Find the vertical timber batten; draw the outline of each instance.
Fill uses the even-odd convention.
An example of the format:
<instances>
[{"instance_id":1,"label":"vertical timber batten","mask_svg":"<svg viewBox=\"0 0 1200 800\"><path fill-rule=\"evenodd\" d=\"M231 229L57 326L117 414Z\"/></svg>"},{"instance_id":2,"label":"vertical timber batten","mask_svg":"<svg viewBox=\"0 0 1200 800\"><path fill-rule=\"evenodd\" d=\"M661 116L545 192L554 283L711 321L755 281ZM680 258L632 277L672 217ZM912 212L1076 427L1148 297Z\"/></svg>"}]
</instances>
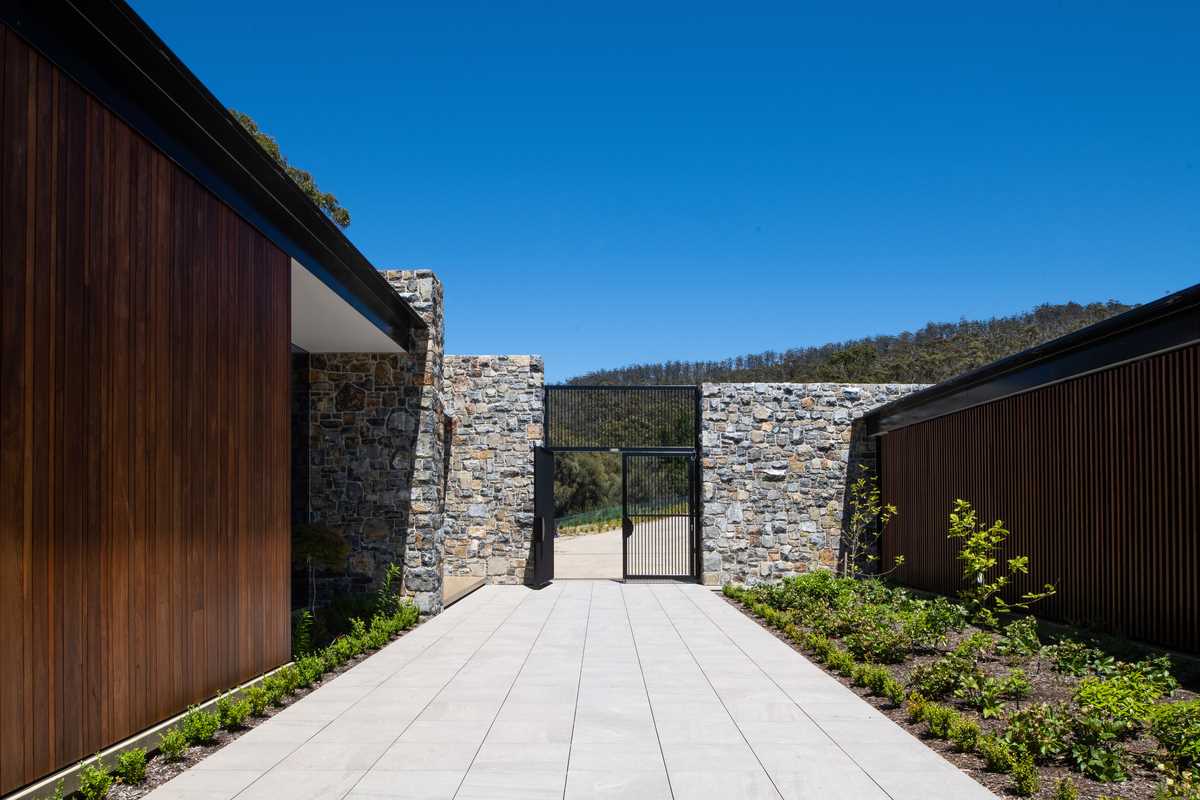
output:
<instances>
[{"instance_id":1,"label":"vertical timber batten","mask_svg":"<svg viewBox=\"0 0 1200 800\"><path fill-rule=\"evenodd\" d=\"M289 387L290 264L289 257L6 27L0 25L0 169L0 642L0 794L12 791L287 660L290 652Z\"/></svg>"}]
</instances>

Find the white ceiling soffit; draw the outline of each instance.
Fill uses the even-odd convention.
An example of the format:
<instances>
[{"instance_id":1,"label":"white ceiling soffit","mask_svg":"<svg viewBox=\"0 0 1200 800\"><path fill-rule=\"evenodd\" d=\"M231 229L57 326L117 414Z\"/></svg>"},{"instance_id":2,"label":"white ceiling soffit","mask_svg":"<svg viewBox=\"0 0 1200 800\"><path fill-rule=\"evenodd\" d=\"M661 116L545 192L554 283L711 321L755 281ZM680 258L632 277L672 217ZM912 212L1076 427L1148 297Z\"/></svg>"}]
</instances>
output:
<instances>
[{"instance_id":1,"label":"white ceiling soffit","mask_svg":"<svg viewBox=\"0 0 1200 800\"><path fill-rule=\"evenodd\" d=\"M339 353L343 352L392 353L404 352L403 348L294 259L291 259L291 343L311 353Z\"/></svg>"}]
</instances>

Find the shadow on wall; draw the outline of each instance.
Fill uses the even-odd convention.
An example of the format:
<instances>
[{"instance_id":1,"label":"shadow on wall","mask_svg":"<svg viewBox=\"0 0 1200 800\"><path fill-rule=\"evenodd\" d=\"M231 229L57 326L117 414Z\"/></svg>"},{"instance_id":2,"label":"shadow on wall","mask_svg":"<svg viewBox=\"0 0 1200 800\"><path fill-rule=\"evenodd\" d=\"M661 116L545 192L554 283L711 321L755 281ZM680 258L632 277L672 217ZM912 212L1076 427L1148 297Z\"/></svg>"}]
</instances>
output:
<instances>
[{"instance_id":1,"label":"shadow on wall","mask_svg":"<svg viewBox=\"0 0 1200 800\"><path fill-rule=\"evenodd\" d=\"M841 565L846 557L846 544L852 510L850 502L852 484L859 478L861 469L865 468L872 479L876 480L880 478L877 440L867 435L867 427L862 417L853 420L851 427L851 437L848 450L846 474L843 489L842 506L841 535L839 539L837 565ZM877 539L868 554L876 558L864 572L876 572L880 570L881 542Z\"/></svg>"}]
</instances>

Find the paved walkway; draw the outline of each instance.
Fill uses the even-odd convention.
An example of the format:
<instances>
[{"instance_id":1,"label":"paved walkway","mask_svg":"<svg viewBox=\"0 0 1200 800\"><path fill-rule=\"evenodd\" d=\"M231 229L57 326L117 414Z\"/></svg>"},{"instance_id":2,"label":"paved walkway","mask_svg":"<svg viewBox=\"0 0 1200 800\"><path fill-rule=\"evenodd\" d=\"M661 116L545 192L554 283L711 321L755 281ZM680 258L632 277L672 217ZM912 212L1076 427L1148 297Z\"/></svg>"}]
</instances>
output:
<instances>
[{"instance_id":1,"label":"paved walkway","mask_svg":"<svg viewBox=\"0 0 1200 800\"><path fill-rule=\"evenodd\" d=\"M554 543L555 579L621 579L623 575L622 552L622 534L619 528L611 531L557 537Z\"/></svg>"},{"instance_id":2,"label":"paved walkway","mask_svg":"<svg viewBox=\"0 0 1200 800\"><path fill-rule=\"evenodd\" d=\"M486 586L149 795L153 800L215 798L266 800L321 798L393 798L460 799L616 798L684 800L758 798L981 800L992 795L709 590L695 585L562 582L536 592L520 587Z\"/></svg>"}]
</instances>

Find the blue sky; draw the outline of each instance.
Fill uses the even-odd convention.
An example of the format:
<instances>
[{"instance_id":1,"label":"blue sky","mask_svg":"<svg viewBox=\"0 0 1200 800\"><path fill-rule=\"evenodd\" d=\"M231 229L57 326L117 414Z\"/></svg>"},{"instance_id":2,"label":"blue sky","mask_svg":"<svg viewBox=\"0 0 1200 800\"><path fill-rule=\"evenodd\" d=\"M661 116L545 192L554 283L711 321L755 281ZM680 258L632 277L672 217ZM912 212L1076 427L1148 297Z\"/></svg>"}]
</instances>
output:
<instances>
[{"instance_id":1,"label":"blue sky","mask_svg":"<svg viewBox=\"0 0 1200 800\"><path fill-rule=\"evenodd\" d=\"M1043 302L1117 300L1142 303L1200 280L1200 5L1102 2L970 4L660 3L407 3L133 0L133 5L222 101L253 116L354 215L348 235L378 267L432 267L447 285L447 351L461 353L542 353L553 381L595 368L649 360L714 358L912 329L926 322L1009 314Z\"/></svg>"}]
</instances>

